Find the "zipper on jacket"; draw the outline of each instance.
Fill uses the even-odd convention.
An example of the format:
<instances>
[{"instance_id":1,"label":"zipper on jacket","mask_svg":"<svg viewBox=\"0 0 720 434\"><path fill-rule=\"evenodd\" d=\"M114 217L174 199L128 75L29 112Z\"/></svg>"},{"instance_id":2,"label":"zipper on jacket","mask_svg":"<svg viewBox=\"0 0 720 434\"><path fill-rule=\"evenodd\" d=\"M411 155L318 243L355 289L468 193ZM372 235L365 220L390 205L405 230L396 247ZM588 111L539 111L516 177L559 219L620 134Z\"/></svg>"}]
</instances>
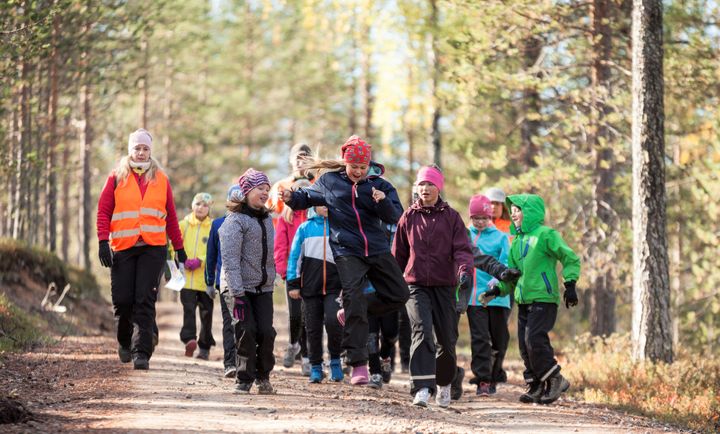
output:
<instances>
[{"instance_id":1,"label":"zipper on jacket","mask_svg":"<svg viewBox=\"0 0 720 434\"><path fill-rule=\"evenodd\" d=\"M262 276L260 284L256 286L256 293L261 293L262 286L266 283L268 275L267 274L266 264L268 251L267 244L267 233L262 218L258 217L258 221L260 225L262 234L262 259L261 266Z\"/></svg>"},{"instance_id":2,"label":"zipper on jacket","mask_svg":"<svg viewBox=\"0 0 720 434\"><path fill-rule=\"evenodd\" d=\"M326 238L327 228L327 220L324 216L323 221L323 289L323 295L326 295L326 282L327 278L326 273L327 265L326 252L327 242Z\"/></svg>"},{"instance_id":3,"label":"zipper on jacket","mask_svg":"<svg viewBox=\"0 0 720 434\"><path fill-rule=\"evenodd\" d=\"M552 287L547 277L546 272L541 272L541 275L546 287L547 292L548 294L552 294Z\"/></svg>"},{"instance_id":4,"label":"zipper on jacket","mask_svg":"<svg viewBox=\"0 0 720 434\"><path fill-rule=\"evenodd\" d=\"M352 201L352 206L357 218L358 226L360 233L363 238L365 246L365 257L369 256L369 247L367 238L364 233L362 226L361 220L355 202L355 198L358 197L357 190L357 185L355 182L352 187L352 193L351 197Z\"/></svg>"}]
</instances>

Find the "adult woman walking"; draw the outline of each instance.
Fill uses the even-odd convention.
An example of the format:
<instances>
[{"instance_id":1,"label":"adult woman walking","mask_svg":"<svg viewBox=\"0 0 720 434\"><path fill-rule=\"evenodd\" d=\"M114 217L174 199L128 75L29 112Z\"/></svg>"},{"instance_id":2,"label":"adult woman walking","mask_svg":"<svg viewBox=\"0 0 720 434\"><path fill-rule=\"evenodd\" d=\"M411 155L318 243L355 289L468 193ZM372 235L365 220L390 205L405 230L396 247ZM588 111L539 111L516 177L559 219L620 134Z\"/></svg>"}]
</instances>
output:
<instances>
[{"instance_id":1,"label":"adult woman walking","mask_svg":"<svg viewBox=\"0 0 720 434\"><path fill-rule=\"evenodd\" d=\"M99 242L99 258L102 265L111 268L111 293L117 331L118 353L121 362L128 363L132 360L135 369L149 369L149 362L153 349L153 333L157 293L166 258L166 242L169 237L176 252L176 257L182 264L187 259L177 218L171 187L167 176L152 155L152 137L145 129L139 129L129 135L127 156L123 157L108 178L99 198L97 217L97 230Z\"/></svg>"}]
</instances>

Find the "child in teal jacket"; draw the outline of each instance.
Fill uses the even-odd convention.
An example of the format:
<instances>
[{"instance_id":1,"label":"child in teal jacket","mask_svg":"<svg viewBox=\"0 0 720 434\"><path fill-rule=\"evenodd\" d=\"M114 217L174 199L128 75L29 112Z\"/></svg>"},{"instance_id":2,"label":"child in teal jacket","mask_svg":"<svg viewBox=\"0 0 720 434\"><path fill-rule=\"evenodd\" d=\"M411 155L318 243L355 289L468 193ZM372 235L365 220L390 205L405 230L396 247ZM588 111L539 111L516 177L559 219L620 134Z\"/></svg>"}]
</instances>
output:
<instances>
[{"instance_id":1,"label":"child in teal jacket","mask_svg":"<svg viewBox=\"0 0 720 434\"><path fill-rule=\"evenodd\" d=\"M521 402L550 404L569 388L569 382L562 376L548 335L554 326L560 301L559 282L556 270L557 261L562 264L565 290L563 296L567 308L577 305L578 299L575 288L580 271L580 260L556 230L544 225L545 206L541 197L531 194L510 195L505 201L511 211L511 233L515 235L511 247L507 266L518 269L523 273L515 285L503 283L486 293L486 300L493 296L505 295L514 289L514 298L518 305L518 338L521 355L525 366L524 376L529 390L519 398Z\"/></svg>"}]
</instances>

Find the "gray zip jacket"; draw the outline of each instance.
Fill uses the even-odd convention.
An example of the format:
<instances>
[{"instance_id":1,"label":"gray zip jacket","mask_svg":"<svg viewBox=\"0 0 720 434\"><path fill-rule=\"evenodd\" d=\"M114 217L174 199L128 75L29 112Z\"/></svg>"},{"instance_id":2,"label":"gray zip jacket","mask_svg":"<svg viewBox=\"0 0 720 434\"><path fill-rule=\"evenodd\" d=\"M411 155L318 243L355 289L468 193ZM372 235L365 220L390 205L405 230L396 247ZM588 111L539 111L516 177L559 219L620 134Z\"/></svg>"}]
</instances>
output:
<instances>
[{"instance_id":1,"label":"gray zip jacket","mask_svg":"<svg viewBox=\"0 0 720 434\"><path fill-rule=\"evenodd\" d=\"M247 293L263 293L272 292L276 273L273 253L274 239L274 228L269 214L262 212L256 211L244 205L241 212L229 213L218 232L220 240L222 263L220 278L220 289L223 293L227 291L233 296L241 296Z\"/></svg>"}]
</instances>

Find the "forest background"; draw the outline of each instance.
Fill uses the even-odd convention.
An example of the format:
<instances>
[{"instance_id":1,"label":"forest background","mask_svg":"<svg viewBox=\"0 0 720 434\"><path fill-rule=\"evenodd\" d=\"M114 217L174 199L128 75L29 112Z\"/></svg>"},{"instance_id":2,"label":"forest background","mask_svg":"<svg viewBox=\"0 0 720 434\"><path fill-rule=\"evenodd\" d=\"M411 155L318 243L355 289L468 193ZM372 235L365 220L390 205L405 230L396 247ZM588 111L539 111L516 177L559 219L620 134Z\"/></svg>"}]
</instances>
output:
<instances>
[{"instance_id":1,"label":"forest background","mask_svg":"<svg viewBox=\"0 0 720 434\"><path fill-rule=\"evenodd\" d=\"M169 172L181 218L196 191L208 191L217 198L213 214L220 215L226 189L248 166L268 171L273 182L288 173L287 154L292 143L308 142L324 157L336 157L339 146L349 134L359 134L373 145L374 159L387 165L386 177L396 185L406 207L415 173L422 164L438 163L446 174L445 198L466 217L468 197L496 185L510 193L533 192L545 197L548 224L556 228L582 257L581 308L561 313L555 331L561 347L591 336L624 336L629 332L632 306L631 0L485 0L155 0L5 0L0 5L0 237L14 238L55 252L68 263L102 274L96 257L95 214L97 198L108 173L125 152L128 133L142 126L154 135L153 154ZM717 251L720 234L720 113L720 7L715 0L664 1L665 157L673 339L676 352L712 359L720 355L720 256Z\"/></svg>"}]
</instances>

